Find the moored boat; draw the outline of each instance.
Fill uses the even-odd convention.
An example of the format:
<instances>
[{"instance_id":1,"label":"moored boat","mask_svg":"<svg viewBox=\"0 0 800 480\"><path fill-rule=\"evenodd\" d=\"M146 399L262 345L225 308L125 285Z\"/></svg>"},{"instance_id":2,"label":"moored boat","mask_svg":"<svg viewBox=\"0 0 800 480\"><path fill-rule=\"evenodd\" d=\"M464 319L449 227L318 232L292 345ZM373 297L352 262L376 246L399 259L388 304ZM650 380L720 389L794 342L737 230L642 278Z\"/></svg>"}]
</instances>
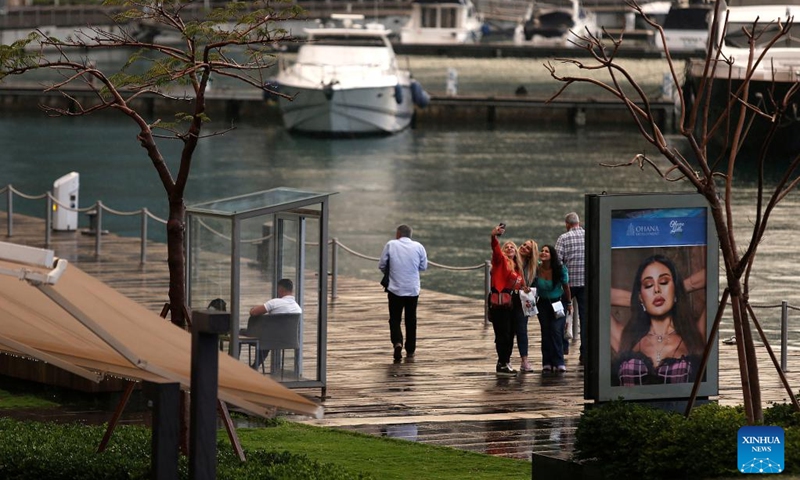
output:
<instances>
[{"instance_id":1,"label":"moored boat","mask_svg":"<svg viewBox=\"0 0 800 480\"><path fill-rule=\"evenodd\" d=\"M409 21L401 30L400 34L401 44L455 44L476 43L480 40L483 30L483 17L477 12L472 0L414 0L411 5L412 9Z\"/></svg>"},{"instance_id":2,"label":"moored boat","mask_svg":"<svg viewBox=\"0 0 800 480\"><path fill-rule=\"evenodd\" d=\"M666 45L670 52L702 52L706 50L710 24L713 16L713 4L707 4L672 5L664 20L663 26ZM663 49L663 44L660 35L655 35L655 44L657 48Z\"/></svg>"},{"instance_id":3,"label":"moored boat","mask_svg":"<svg viewBox=\"0 0 800 480\"><path fill-rule=\"evenodd\" d=\"M302 45L293 64L281 68L275 80L281 93L291 95L292 99L280 98L279 103L286 128L299 132L332 135L370 134L389 134L398 132L410 126L415 105L424 106L427 102L427 94L408 72L400 68L388 37L390 31L381 25L360 25L353 22L364 18L360 15L336 15L331 17L344 22L341 27L307 29L308 42Z\"/></svg>"},{"instance_id":4,"label":"moored boat","mask_svg":"<svg viewBox=\"0 0 800 480\"><path fill-rule=\"evenodd\" d=\"M525 41L530 42L535 46L555 46L570 47L575 45L571 42L578 41L578 36L585 36L588 32L596 35L600 33L595 14L583 8L579 0L548 0L548 3L533 2L527 14L526 19L522 28Z\"/></svg>"},{"instance_id":5,"label":"moored boat","mask_svg":"<svg viewBox=\"0 0 800 480\"><path fill-rule=\"evenodd\" d=\"M759 58L778 30L778 22L784 25L791 21L795 13L800 13L800 7L788 4L748 6L726 6L722 4L718 20L718 28L714 30L716 40L721 46L722 57L735 59L732 65L720 61L707 75L712 83L710 98L710 121L716 119L723 113L731 98L731 94L740 88L748 75L747 67L750 48L743 29L752 30L756 24L755 59ZM747 114L747 122L752 119L743 150L756 152L761 147L773 122L772 116L775 112L774 102L781 102L800 80L800 26L793 24L791 32L770 48L764 58L750 73L750 83L746 101L762 110L766 115ZM783 116L773 139L770 152L781 156L797 154L800 150L800 104L796 95L789 102L788 114ZM697 93L704 76L705 61L696 58L690 62L684 95L691 100ZM717 146L728 150L730 139L724 127L714 137ZM739 109L735 108L730 124L735 126ZM727 13L728 25L724 28ZM723 30L726 37L721 37Z\"/></svg>"}]
</instances>

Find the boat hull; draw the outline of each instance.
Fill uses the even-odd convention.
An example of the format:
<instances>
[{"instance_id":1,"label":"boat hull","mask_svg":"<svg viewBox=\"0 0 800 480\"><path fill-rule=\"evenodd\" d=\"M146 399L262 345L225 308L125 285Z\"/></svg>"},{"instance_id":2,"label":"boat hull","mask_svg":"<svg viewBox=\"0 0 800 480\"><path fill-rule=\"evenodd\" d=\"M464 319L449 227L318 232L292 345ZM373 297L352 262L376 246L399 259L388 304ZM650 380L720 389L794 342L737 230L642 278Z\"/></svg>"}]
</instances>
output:
<instances>
[{"instance_id":1,"label":"boat hull","mask_svg":"<svg viewBox=\"0 0 800 480\"><path fill-rule=\"evenodd\" d=\"M769 155L777 160L793 157L800 153L800 99L796 94L790 101L788 111L779 123L768 149ZM758 105L768 116L775 113L769 98L782 100L794 82L751 81L749 102ZM752 120L741 150L745 156L753 156L760 152L772 126L772 122L767 116L754 116L747 114L747 121ZM729 84L727 79L719 78L713 80L709 109L709 123L712 123L724 113L729 97ZM736 108L729 123L731 129L720 128L711 139L713 151L730 151L731 134L729 133L737 123L740 109ZM691 105L694 101L702 77L689 75L683 92ZM730 80L730 89L735 92L741 85L741 80Z\"/></svg>"},{"instance_id":2,"label":"boat hull","mask_svg":"<svg viewBox=\"0 0 800 480\"><path fill-rule=\"evenodd\" d=\"M285 127L292 131L315 134L345 135L350 134L391 134L401 131L410 125L414 111L410 86L399 86L401 92L398 96L396 87L378 87L343 89L319 89L296 87L289 85L279 85L281 92L291 95L293 99L280 98L279 102Z\"/></svg>"}]
</instances>

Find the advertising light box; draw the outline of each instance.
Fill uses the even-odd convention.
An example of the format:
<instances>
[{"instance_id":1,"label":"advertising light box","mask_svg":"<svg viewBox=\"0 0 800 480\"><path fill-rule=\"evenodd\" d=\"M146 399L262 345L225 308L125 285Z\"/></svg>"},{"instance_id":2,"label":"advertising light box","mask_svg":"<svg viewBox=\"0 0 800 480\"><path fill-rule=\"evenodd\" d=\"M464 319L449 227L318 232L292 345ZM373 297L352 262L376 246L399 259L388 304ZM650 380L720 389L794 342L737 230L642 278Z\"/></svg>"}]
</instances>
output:
<instances>
[{"instance_id":1,"label":"advertising light box","mask_svg":"<svg viewBox=\"0 0 800 480\"><path fill-rule=\"evenodd\" d=\"M710 210L704 198L697 194L631 194L627 195L590 195L586 197L588 322L589 328L589 360L587 364L585 398L606 401L622 398L628 400L681 400L689 397L696 378L700 376L699 398L718 394L718 349L714 339L705 371L701 374L701 362L718 306L718 244Z\"/></svg>"}]
</instances>

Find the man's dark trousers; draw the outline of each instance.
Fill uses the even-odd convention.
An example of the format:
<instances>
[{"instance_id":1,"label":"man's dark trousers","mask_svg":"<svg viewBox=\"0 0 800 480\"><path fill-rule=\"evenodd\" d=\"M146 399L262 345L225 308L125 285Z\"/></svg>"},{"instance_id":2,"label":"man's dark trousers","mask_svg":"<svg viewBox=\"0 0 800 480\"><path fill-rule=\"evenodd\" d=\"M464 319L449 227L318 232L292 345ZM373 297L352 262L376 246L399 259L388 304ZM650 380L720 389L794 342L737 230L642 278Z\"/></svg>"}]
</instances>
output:
<instances>
[{"instance_id":1,"label":"man's dark trousers","mask_svg":"<svg viewBox=\"0 0 800 480\"><path fill-rule=\"evenodd\" d=\"M392 345L403 344L403 335L401 327L401 320L405 309L405 328L406 332L405 347L407 355L413 355L416 348L416 340L417 318L416 313L419 296L398 296L388 291L390 333Z\"/></svg>"}]
</instances>

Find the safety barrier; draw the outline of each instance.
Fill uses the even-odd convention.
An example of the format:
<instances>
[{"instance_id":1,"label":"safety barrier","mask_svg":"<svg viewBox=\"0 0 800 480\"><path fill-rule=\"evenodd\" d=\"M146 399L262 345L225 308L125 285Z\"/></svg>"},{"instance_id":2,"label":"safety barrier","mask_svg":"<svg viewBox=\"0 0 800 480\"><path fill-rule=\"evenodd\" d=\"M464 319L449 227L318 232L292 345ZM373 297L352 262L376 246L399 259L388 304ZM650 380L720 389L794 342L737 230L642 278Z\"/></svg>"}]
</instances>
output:
<instances>
[{"instance_id":1,"label":"safety barrier","mask_svg":"<svg viewBox=\"0 0 800 480\"><path fill-rule=\"evenodd\" d=\"M166 224L166 220L158 217L149 212L147 208L128 212L119 211L108 207L98 200L94 205L83 208L72 208L56 200L50 192L38 195L29 195L19 191L10 184L0 190L0 194L6 193L7 197L7 237L13 237L13 198L15 194L27 200L37 200L46 199L45 222L45 246L50 246L52 221L51 213L54 205L67 210L82 213L96 213L91 225L95 235L95 254L99 256L101 252L102 223L103 211L120 216L141 215L141 241L140 260L142 264L146 263L147 231L147 219L150 218L162 224ZM349 254L362 259L378 262L379 258L360 253L347 246L334 237L328 242L331 246L331 300L338 297L338 266L340 249ZM750 304L754 308L764 309L771 308L781 308L781 369L786 372L788 335L788 309L800 311L800 307L790 306L787 301L783 301L778 305L762 305ZM491 264L487 261L480 265L461 267L444 265L429 260L429 266L452 271L466 271L484 269L484 299L488 299L491 286L490 272ZM484 300L484 322L488 324L488 300ZM574 315L573 332L576 339L578 334L578 318ZM207 225L202 225L217 235L230 239L221 232L217 232ZM255 242L263 241L267 236L250 241Z\"/></svg>"},{"instance_id":2,"label":"safety barrier","mask_svg":"<svg viewBox=\"0 0 800 480\"><path fill-rule=\"evenodd\" d=\"M64 210L89 214L91 221L90 233L95 235L95 255L99 256L101 252L103 225L103 211L120 216L132 216L137 215L141 216L140 239L140 260L142 264L146 263L147 245L148 217L162 224L166 224L166 220L158 217L149 212L147 208L128 212L120 211L107 207L99 200L92 206L81 208L73 208L58 201L50 191L40 195L29 195L17 190L10 184L0 190L0 194L5 193L7 204L7 237L13 237L13 200L15 195L28 200L37 200L46 199L45 220L45 246L49 247L51 243L52 221L51 213L55 205Z\"/></svg>"},{"instance_id":3,"label":"safety barrier","mask_svg":"<svg viewBox=\"0 0 800 480\"><path fill-rule=\"evenodd\" d=\"M81 208L73 208L58 201L50 191L40 195L28 195L16 189L10 184L0 190L0 194L6 193L7 199L7 237L13 237L13 197L17 195L28 200L37 200L46 199L45 220L45 246L49 247L51 242L52 220L51 214L54 204L65 210L89 214L91 223L90 231L95 234L95 255L99 256L101 252L101 241L103 229L103 211L116 215L125 216L141 215L140 260L142 264L146 263L147 231L147 219L149 218L166 225L166 220L160 218L149 212L147 208L134 211L126 212L113 209L106 206L99 200L92 206ZM370 256L357 252L333 238L328 242L331 246L331 299L335 299L338 295L338 254L340 249L356 257L377 262L379 258ZM463 271L484 269L484 298L488 297L490 286L490 262L474 266L463 267L449 266L430 261L429 266L454 271ZM216 235L230 240L230 237L201 222L202 226ZM242 240L251 243L261 242L269 237L262 237L254 240ZM484 313L484 321L488 323L488 304Z\"/></svg>"}]
</instances>

